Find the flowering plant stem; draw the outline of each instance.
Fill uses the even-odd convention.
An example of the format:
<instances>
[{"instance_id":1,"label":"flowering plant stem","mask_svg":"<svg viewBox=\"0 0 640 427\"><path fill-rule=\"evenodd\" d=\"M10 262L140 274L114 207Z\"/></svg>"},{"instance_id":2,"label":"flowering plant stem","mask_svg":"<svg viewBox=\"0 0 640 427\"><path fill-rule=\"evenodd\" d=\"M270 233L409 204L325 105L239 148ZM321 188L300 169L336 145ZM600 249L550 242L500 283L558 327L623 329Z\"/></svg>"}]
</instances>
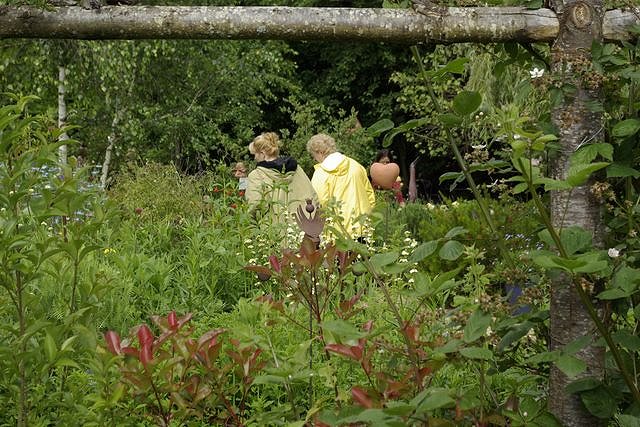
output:
<instances>
[{"instance_id":1,"label":"flowering plant stem","mask_svg":"<svg viewBox=\"0 0 640 427\"><path fill-rule=\"evenodd\" d=\"M367 269L374 279L375 283L379 286L383 293L388 305L394 316L406 345L407 351L409 358L414 365L416 374L416 384L419 389L421 388L418 371L419 369L419 360L414 343L409 335L405 326L405 323L399 310L393 299L385 282L377 273L375 268L371 263L369 259L365 259L364 263Z\"/></svg>"},{"instance_id":2,"label":"flowering plant stem","mask_svg":"<svg viewBox=\"0 0 640 427\"><path fill-rule=\"evenodd\" d=\"M503 240L491 218L488 207L475 182L463 157L462 156L458 147L449 128L445 128L448 143L460 168L479 207L483 218L493 235L498 237L496 243L503 258L512 268L516 267L510 252L507 250ZM427 75L419 52L416 46L411 46L411 51L415 61L418 66L434 108L438 114L442 114L443 110L435 93L433 87L431 80Z\"/></svg>"}]
</instances>

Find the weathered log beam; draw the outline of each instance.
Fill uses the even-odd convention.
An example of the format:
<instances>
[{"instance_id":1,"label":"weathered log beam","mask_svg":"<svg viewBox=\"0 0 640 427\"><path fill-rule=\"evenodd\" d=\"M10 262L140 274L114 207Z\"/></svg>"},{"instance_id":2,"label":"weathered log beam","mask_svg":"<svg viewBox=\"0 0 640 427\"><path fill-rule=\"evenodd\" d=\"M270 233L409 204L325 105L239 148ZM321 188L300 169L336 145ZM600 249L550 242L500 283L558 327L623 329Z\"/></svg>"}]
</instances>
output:
<instances>
[{"instance_id":1,"label":"weathered log beam","mask_svg":"<svg viewBox=\"0 0 640 427\"><path fill-rule=\"evenodd\" d=\"M112 6L94 10L86 10L79 7L62 7L46 10L25 6L18 7L0 6L0 38L125 39L259 39L384 41L409 44L425 42L453 43L458 42L498 42L505 41L538 42L552 41L557 36L559 23L555 13L548 9L529 10L519 7L491 7L445 8L445 13L428 16L406 9L267 7L184 7L162 6ZM625 33L618 29L616 36Z\"/></svg>"},{"instance_id":2,"label":"weathered log beam","mask_svg":"<svg viewBox=\"0 0 640 427\"><path fill-rule=\"evenodd\" d=\"M155 6L118 6L104 7L98 10L88 10L78 7L63 7L46 10L25 6L18 7L0 6L0 38L128 39L261 39L383 41L410 44L424 42L454 43L459 42L499 42L503 41L542 42L554 40L558 32L558 21L555 13L549 9L530 10L518 7L492 7L444 8L444 13L426 16L407 9L321 8L277 7L187 7ZM607 11L604 22L604 36L607 41L628 40L633 37L628 29L632 24L640 24L640 8L626 11L620 10Z\"/></svg>"},{"instance_id":3,"label":"weathered log beam","mask_svg":"<svg viewBox=\"0 0 640 427\"><path fill-rule=\"evenodd\" d=\"M640 7L635 7L632 9L626 10L614 9L606 12L603 22L603 36L606 41L618 41L625 40L629 41L638 37L638 34L632 34L629 30L634 25L640 25Z\"/></svg>"}]
</instances>

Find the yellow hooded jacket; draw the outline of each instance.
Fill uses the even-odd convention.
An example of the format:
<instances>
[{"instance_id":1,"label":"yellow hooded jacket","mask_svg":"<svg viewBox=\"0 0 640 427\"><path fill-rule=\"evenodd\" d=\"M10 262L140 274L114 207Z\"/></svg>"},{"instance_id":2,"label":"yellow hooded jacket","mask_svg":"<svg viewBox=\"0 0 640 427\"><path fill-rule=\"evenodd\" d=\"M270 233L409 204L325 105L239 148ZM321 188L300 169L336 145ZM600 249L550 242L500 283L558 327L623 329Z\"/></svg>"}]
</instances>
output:
<instances>
[{"instance_id":1,"label":"yellow hooded jacket","mask_svg":"<svg viewBox=\"0 0 640 427\"><path fill-rule=\"evenodd\" d=\"M333 198L339 205L344 227L351 237L360 237L363 231L362 225L356 222L356 218L364 214L370 214L375 204L375 194L367 175L366 169L356 161L338 152L334 152L326 157L323 162L314 166L315 170L311 182L317 194L321 206L326 206Z\"/></svg>"}]
</instances>

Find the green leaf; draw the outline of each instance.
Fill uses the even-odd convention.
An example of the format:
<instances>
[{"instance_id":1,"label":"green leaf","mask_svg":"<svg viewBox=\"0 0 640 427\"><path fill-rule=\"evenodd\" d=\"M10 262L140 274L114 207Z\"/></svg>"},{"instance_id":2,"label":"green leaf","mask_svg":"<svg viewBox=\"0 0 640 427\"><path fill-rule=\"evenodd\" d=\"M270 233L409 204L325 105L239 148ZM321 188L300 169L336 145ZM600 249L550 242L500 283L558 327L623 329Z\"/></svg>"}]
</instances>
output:
<instances>
[{"instance_id":1,"label":"green leaf","mask_svg":"<svg viewBox=\"0 0 640 427\"><path fill-rule=\"evenodd\" d=\"M465 343L470 343L485 335L486 331L490 324L492 319L490 315L485 313L478 308L470 317L464 329L464 335L463 339Z\"/></svg>"},{"instance_id":2,"label":"green leaf","mask_svg":"<svg viewBox=\"0 0 640 427\"><path fill-rule=\"evenodd\" d=\"M558 257L560 256L551 256L552 263L553 262L561 268L567 271L572 272L586 265L587 264L583 261L577 259Z\"/></svg>"},{"instance_id":3,"label":"green leaf","mask_svg":"<svg viewBox=\"0 0 640 427\"><path fill-rule=\"evenodd\" d=\"M471 114L477 110L480 106L482 102L482 97L479 92L471 91L462 91L456 95L453 101L453 108L456 113L461 116L466 116Z\"/></svg>"},{"instance_id":4,"label":"green leaf","mask_svg":"<svg viewBox=\"0 0 640 427\"><path fill-rule=\"evenodd\" d=\"M462 118L454 114L450 113L439 114L438 119L445 127L449 128L456 127L461 125L463 121Z\"/></svg>"},{"instance_id":5,"label":"green leaf","mask_svg":"<svg viewBox=\"0 0 640 427\"><path fill-rule=\"evenodd\" d=\"M580 392L597 388L597 387L601 386L602 382L594 378L587 377L589 378L581 378L574 381L569 384L565 387L565 391L570 394L574 394Z\"/></svg>"},{"instance_id":6,"label":"green leaf","mask_svg":"<svg viewBox=\"0 0 640 427\"><path fill-rule=\"evenodd\" d=\"M515 325L509 329L509 331L503 336L501 340L496 347L497 351L502 352L508 348L514 343L524 337L534 325L530 322L523 322L523 323Z\"/></svg>"},{"instance_id":7,"label":"green leaf","mask_svg":"<svg viewBox=\"0 0 640 427\"><path fill-rule=\"evenodd\" d=\"M439 183L441 183L447 180L449 180L453 179L457 181L462 181L460 180L464 179L464 175L460 172L446 172L439 177Z\"/></svg>"},{"instance_id":8,"label":"green leaf","mask_svg":"<svg viewBox=\"0 0 640 427\"><path fill-rule=\"evenodd\" d=\"M415 408L409 404L405 402L389 401L383 411L387 414L395 416L408 416L413 412Z\"/></svg>"},{"instance_id":9,"label":"green leaf","mask_svg":"<svg viewBox=\"0 0 640 427\"><path fill-rule=\"evenodd\" d=\"M624 298L628 298L631 294L623 289L617 288L607 289L607 290L603 291L597 295L597 298L604 300L612 300Z\"/></svg>"},{"instance_id":10,"label":"green leaf","mask_svg":"<svg viewBox=\"0 0 640 427\"><path fill-rule=\"evenodd\" d=\"M358 339L363 337L364 333L354 326L353 324L340 319L336 319L332 320L328 320L322 323L322 326L325 333L328 332L335 338L336 342L346 344L355 345Z\"/></svg>"},{"instance_id":11,"label":"green leaf","mask_svg":"<svg viewBox=\"0 0 640 427\"><path fill-rule=\"evenodd\" d=\"M279 375L268 374L264 375L259 375L255 377L252 384L254 385L275 384L284 384L287 382L285 377Z\"/></svg>"},{"instance_id":12,"label":"green leaf","mask_svg":"<svg viewBox=\"0 0 640 427\"><path fill-rule=\"evenodd\" d=\"M453 239L453 238L463 234L468 233L468 230L461 226L455 226L448 231L444 237L444 239Z\"/></svg>"},{"instance_id":13,"label":"green leaf","mask_svg":"<svg viewBox=\"0 0 640 427\"><path fill-rule=\"evenodd\" d=\"M619 414L615 416L619 426L620 427L640 427L640 417L638 417L631 415L623 414Z\"/></svg>"},{"instance_id":14,"label":"green leaf","mask_svg":"<svg viewBox=\"0 0 640 427\"><path fill-rule=\"evenodd\" d=\"M543 412L535 418L533 424L532 422L532 427L563 427L559 420L552 414L548 412Z\"/></svg>"},{"instance_id":15,"label":"green leaf","mask_svg":"<svg viewBox=\"0 0 640 427\"><path fill-rule=\"evenodd\" d=\"M63 357L57 360L54 365L56 367L70 367L78 369L80 369L80 368L79 364L75 361L71 359Z\"/></svg>"},{"instance_id":16,"label":"green leaf","mask_svg":"<svg viewBox=\"0 0 640 427\"><path fill-rule=\"evenodd\" d=\"M372 265L377 268L381 268L396 262L399 257L399 253L394 251L388 252L375 254L369 259Z\"/></svg>"},{"instance_id":17,"label":"green leaf","mask_svg":"<svg viewBox=\"0 0 640 427\"><path fill-rule=\"evenodd\" d=\"M509 162L501 160L492 159L487 161L483 163L475 164L470 165L468 169L470 172L483 171L505 168L509 166Z\"/></svg>"},{"instance_id":18,"label":"green leaf","mask_svg":"<svg viewBox=\"0 0 640 427\"><path fill-rule=\"evenodd\" d=\"M572 273L582 273L591 274L604 271L609 267L608 261L594 259L593 254L585 254L579 256L577 260L585 263L572 269Z\"/></svg>"},{"instance_id":19,"label":"green leaf","mask_svg":"<svg viewBox=\"0 0 640 427\"><path fill-rule=\"evenodd\" d=\"M572 165L569 170L569 176L567 177L567 181L570 185L574 186L578 186L584 184L592 173L598 170L602 169L606 167L611 163L608 162L596 162L594 163L577 165L575 166Z\"/></svg>"},{"instance_id":20,"label":"green leaf","mask_svg":"<svg viewBox=\"0 0 640 427\"><path fill-rule=\"evenodd\" d=\"M61 346L60 351L73 351L73 346L72 348L73 342L79 337L76 335L74 335L65 340Z\"/></svg>"},{"instance_id":21,"label":"green leaf","mask_svg":"<svg viewBox=\"0 0 640 427\"><path fill-rule=\"evenodd\" d=\"M626 298L638 291L638 286L640 283L640 270L632 268L627 266L623 266L615 273L612 279L611 284L612 287L598 294L598 298L606 300L609 300L621 298Z\"/></svg>"},{"instance_id":22,"label":"green leaf","mask_svg":"<svg viewBox=\"0 0 640 427\"><path fill-rule=\"evenodd\" d=\"M433 349L434 353L440 353L444 354L451 353L458 351L459 348L461 344L462 344L460 340L456 339L452 339L448 341L442 346Z\"/></svg>"},{"instance_id":23,"label":"green leaf","mask_svg":"<svg viewBox=\"0 0 640 427\"><path fill-rule=\"evenodd\" d=\"M385 274L396 275L400 274L411 268L412 266L411 264L407 262L402 262L404 263L395 263L387 265L383 267L382 266L382 270Z\"/></svg>"},{"instance_id":24,"label":"green leaf","mask_svg":"<svg viewBox=\"0 0 640 427\"><path fill-rule=\"evenodd\" d=\"M627 330L620 330L622 331L617 331L613 334L613 338L615 342L630 351L636 352L640 351L640 337L632 333Z\"/></svg>"},{"instance_id":25,"label":"green leaf","mask_svg":"<svg viewBox=\"0 0 640 427\"><path fill-rule=\"evenodd\" d=\"M561 258L554 255L539 254L534 256L533 254L532 259L534 263L546 269L559 269L564 270L569 272L570 270L565 266L556 261Z\"/></svg>"},{"instance_id":26,"label":"green leaf","mask_svg":"<svg viewBox=\"0 0 640 427\"><path fill-rule=\"evenodd\" d=\"M470 359L489 360L493 360L493 353L489 349L478 347L466 347L459 350L459 353L464 357Z\"/></svg>"},{"instance_id":27,"label":"green leaf","mask_svg":"<svg viewBox=\"0 0 640 427\"><path fill-rule=\"evenodd\" d=\"M618 407L618 403L614 396L604 387L599 387L594 389L588 390L580 394L581 400L589 412L596 417L603 419L609 419L614 415Z\"/></svg>"},{"instance_id":28,"label":"green leaf","mask_svg":"<svg viewBox=\"0 0 640 427\"><path fill-rule=\"evenodd\" d=\"M463 57L459 57L450 62L446 65L438 70L434 73L434 79L439 80L445 78L447 73L456 74L463 74L465 71L465 65L470 59Z\"/></svg>"},{"instance_id":29,"label":"green leaf","mask_svg":"<svg viewBox=\"0 0 640 427\"><path fill-rule=\"evenodd\" d=\"M571 342L565 345L562 351L566 354L572 355L576 353L588 345L592 340L592 338L588 336L583 336L578 338Z\"/></svg>"},{"instance_id":30,"label":"green leaf","mask_svg":"<svg viewBox=\"0 0 640 427\"><path fill-rule=\"evenodd\" d=\"M94 251L101 249L101 246L95 245L88 245L84 247L83 247L81 251L79 252L79 256L78 261L82 261L88 254Z\"/></svg>"},{"instance_id":31,"label":"green leaf","mask_svg":"<svg viewBox=\"0 0 640 427\"><path fill-rule=\"evenodd\" d=\"M606 143L597 143L593 144L588 144L583 146L571 155L571 164L588 164L597 158L598 155L607 160L613 161L613 145Z\"/></svg>"},{"instance_id":32,"label":"green leaf","mask_svg":"<svg viewBox=\"0 0 640 427\"><path fill-rule=\"evenodd\" d=\"M541 177L536 179L536 184L540 184L544 185L545 191L557 191L568 190L572 188L572 185L567 182L568 181L554 179L545 177Z\"/></svg>"},{"instance_id":33,"label":"green leaf","mask_svg":"<svg viewBox=\"0 0 640 427\"><path fill-rule=\"evenodd\" d=\"M455 240L450 240L445 243L441 248L439 252L439 257L445 260L452 261L457 259L461 256L464 251L464 246L459 242Z\"/></svg>"},{"instance_id":34,"label":"green leaf","mask_svg":"<svg viewBox=\"0 0 640 427\"><path fill-rule=\"evenodd\" d=\"M423 126L429 123L429 118L423 118L410 120L398 126L384 136L383 143L382 142L383 147L388 147L392 144L393 140L397 135L405 133L417 127Z\"/></svg>"},{"instance_id":35,"label":"green leaf","mask_svg":"<svg viewBox=\"0 0 640 427\"><path fill-rule=\"evenodd\" d=\"M366 135L370 137L376 137L389 130L395 127L394 121L385 118L380 120L376 122L370 126L365 130Z\"/></svg>"},{"instance_id":36,"label":"green leaf","mask_svg":"<svg viewBox=\"0 0 640 427\"><path fill-rule=\"evenodd\" d=\"M592 244L592 236L590 232L578 226L572 226L562 230L560 234L560 239L565 249L569 256L576 254L578 252L582 252L591 248Z\"/></svg>"},{"instance_id":37,"label":"green leaf","mask_svg":"<svg viewBox=\"0 0 640 427\"><path fill-rule=\"evenodd\" d=\"M587 367L586 363L582 360L579 359L574 356L565 354L560 356L556 362L556 366L566 375L570 378L574 378L579 374L585 371Z\"/></svg>"},{"instance_id":38,"label":"green leaf","mask_svg":"<svg viewBox=\"0 0 640 427\"><path fill-rule=\"evenodd\" d=\"M431 240L433 241L426 242L421 244L414 249L408 260L409 263L417 263L423 260L434 253L436 251L438 244L438 240Z\"/></svg>"},{"instance_id":39,"label":"green leaf","mask_svg":"<svg viewBox=\"0 0 640 427\"><path fill-rule=\"evenodd\" d=\"M624 165L619 163L611 163L606 169L606 173L608 178L622 177L627 177L640 178L640 171L637 170L629 166Z\"/></svg>"},{"instance_id":40,"label":"green leaf","mask_svg":"<svg viewBox=\"0 0 640 427\"><path fill-rule=\"evenodd\" d=\"M122 397L124 394L125 389L125 385L121 382L120 382L116 384L109 400L110 405L115 405Z\"/></svg>"},{"instance_id":41,"label":"green leaf","mask_svg":"<svg viewBox=\"0 0 640 427\"><path fill-rule=\"evenodd\" d=\"M367 272L368 271L365 265L361 262L356 262L358 263L354 263L352 267L352 272L356 274L363 274Z\"/></svg>"},{"instance_id":42,"label":"green leaf","mask_svg":"<svg viewBox=\"0 0 640 427\"><path fill-rule=\"evenodd\" d=\"M550 96L551 106L554 107L558 106L562 103L564 99L564 95L562 91L558 88L554 87L549 91Z\"/></svg>"},{"instance_id":43,"label":"green leaf","mask_svg":"<svg viewBox=\"0 0 640 427\"><path fill-rule=\"evenodd\" d=\"M614 126L612 130L612 135L615 137L621 137L619 138L630 136L636 134L640 129L640 119L634 118L630 118L632 119L627 119L617 123Z\"/></svg>"},{"instance_id":44,"label":"green leaf","mask_svg":"<svg viewBox=\"0 0 640 427\"><path fill-rule=\"evenodd\" d=\"M406 9L407 7L404 0L399 2L392 1L388 0L383 0L382 7L382 8L389 9Z\"/></svg>"},{"instance_id":45,"label":"green leaf","mask_svg":"<svg viewBox=\"0 0 640 427\"><path fill-rule=\"evenodd\" d=\"M458 268L445 272L437 274L435 278L434 277L432 281L432 285L436 290L438 292L442 292L447 289L451 287L455 286L456 282L453 278L457 277L462 267L458 267Z\"/></svg>"},{"instance_id":46,"label":"green leaf","mask_svg":"<svg viewBox=\"0 0 640 427\"><path fill-rule=\"evenodd\" d=\"M544 4L542 0L526 0L524 4L524 6L528 9L533 10L542 8Z\"/></svg>"},{"instance_id":47,"label":"green leaf","mask_svg":"<svg viewBox=\"0 0 640 427\"><path fill-rule=\"evenodd\" d=\"M340 425L347 424L358 424L367 423L371 425L387 426L390 417L381 409L365 409L365 410L357 414L346 417L340 420Z\"/></svg>"},{"instance_id":48,"label":"green leaf","mask_svg":"<svg viewBox=\"0 0 640 427\"><path fill-rule=\"evenodd\" d=\"M559 359L560 355L560 351L550 351L546 352L542 352L535 355L527 359L526 362L530 364L536 364L543 363L554 362Z\"/></svg>"},{"instance_id":49,"label":"green leaf","mask_svg":"<svg viewBox=\"0 0 640 427\"><path fill-rule=\"evenodd\" d=\"M512 188L512 193L515 194L519 194L524 192L528 190L528 184L526 183L520 183L518 184Z\"/></svg>"},{"instance_id":50,"label":"green leaf","mask_svg":"<svg viewBox=\"0 0 640 427\"><path fill-rule=\"evenodd\" d=\"M613 285L617 288L625 289L629 291L633 291L637 289L640 282L640 271L636 268L632 268L627 265L620 268L613 276Z\"/></svg>"},{"instance_id":51,"label":"green leaf","mask_svg":"<svg viewBox=\"0 0 640 427\"><path fill-rule=\"evenodd\" d=\"M46 331L44 342L44 346L47 357L48 363L53 363L57 355L57 347L54 339L50 333Z\"/></svg>"},{"instance_id":52,"label":"green leaf","mask_svg":"<svg viewBox=\"0 0 640 427\"><path fill-rule=\"evenodd\" d=\"M433 389L426 398L420 402L418 407L416 408L416 412L421 413L432 411L436 409L446 407L455 404L455 400L450 396L450 392L448 390L438 389Z\"/></svg>"}]
</instances>

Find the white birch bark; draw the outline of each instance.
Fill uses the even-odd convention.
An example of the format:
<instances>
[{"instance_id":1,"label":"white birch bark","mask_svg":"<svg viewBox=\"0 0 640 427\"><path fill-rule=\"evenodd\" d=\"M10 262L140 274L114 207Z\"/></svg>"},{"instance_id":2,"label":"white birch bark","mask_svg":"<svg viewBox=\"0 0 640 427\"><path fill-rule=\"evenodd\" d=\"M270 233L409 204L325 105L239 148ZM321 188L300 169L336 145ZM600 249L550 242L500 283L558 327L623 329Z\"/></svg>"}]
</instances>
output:
<instances>
[{"instance_id":1,"label":"white birch bark","mask_svg":"<svg viewBox=\"0 0 640 427\"><path fill-rule=\"evenodd\" d=\"M558 128L561 148L552 165L552 178L562 180L568 177L570 156L583 144L602 142L604 137L602 113L590 111L589 102L597 100L602 96L599 90L585 87L583 77L591 61L591 45L594 40L602 41L602 31L604 11L603 0L555 0L555 6L562 24L559 36L552 47L552 72L575 85L577 91L574 97L565 97L564 103L552 112L552 120ZM550 350L560 350L566 345L584 336L595 337L600 336L575 288L570 275L562 274L552 280L550 319ZM588 182L569 191L555 191L551 193L551 213L554 226L558 231L571 226L578 226L592 233L595 247L602 245L603 231L603 220L599 205L589 190L592 183ZM566 386L573 381L554 365L550 373L550 390L549 409L566 427L602 426L604 421L592 415L586 410L578 395L566 393ZM591 377L599 379L604 378L604 349L593 342L575 355L586 363L587 370L578 377Z\"/></svg>"},{"instance_id":2,"label":"white birch bark","mask_svg":"<svg viewBox=\"0 0 640 427\"><path fill-rule=\"evenodd\" d=\"M67 113L65 97L66 89L66 66L61 64L58 68L58 127L61 128L66 125L66 121ZM64 144L59 147L59 162L66 165L68 156L68 146ZM64 131L58 138L59 141L65 141L69 139L68 134Z\"/></svg>"},{"instance_id":3,"label":"white birch bark","mask_svg":"<svg viewBox=\"0 0 640 427\"><path fill-rule=\"evenodd\" d=\"M105 155L101 170L101 174L100 185L102 189L105 189L107 185L109 172L116 140L117 138L117 129L119 125L120 120L123 114L123 109L117 108L117 101L116 104L116 110L113 117L111 125L111 130L107 139L108 144L105 151Z\"/></svg>"}]
</instances>

